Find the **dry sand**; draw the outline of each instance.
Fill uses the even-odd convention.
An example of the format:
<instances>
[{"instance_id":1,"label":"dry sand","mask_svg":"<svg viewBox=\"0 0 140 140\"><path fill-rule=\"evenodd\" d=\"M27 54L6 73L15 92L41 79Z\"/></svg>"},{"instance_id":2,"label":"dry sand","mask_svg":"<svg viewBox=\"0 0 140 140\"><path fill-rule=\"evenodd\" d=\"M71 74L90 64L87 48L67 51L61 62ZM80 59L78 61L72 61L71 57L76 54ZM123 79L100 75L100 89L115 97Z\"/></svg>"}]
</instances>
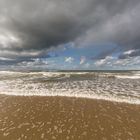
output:
<instances>
[{"instance_id":1,"label":"dry sand","mask_svg":"<svg viewBox=\"0 0 140 140\"><path fill-rule=\"evenodd\" d=\"M140 140L140 105L135 105L123 103L110 102L106 101L98 100L77 98L61 97L24 97L12 96L0 95L0 140L25 140L23 139L32 140Z\"/></svg>"}]
</instances>

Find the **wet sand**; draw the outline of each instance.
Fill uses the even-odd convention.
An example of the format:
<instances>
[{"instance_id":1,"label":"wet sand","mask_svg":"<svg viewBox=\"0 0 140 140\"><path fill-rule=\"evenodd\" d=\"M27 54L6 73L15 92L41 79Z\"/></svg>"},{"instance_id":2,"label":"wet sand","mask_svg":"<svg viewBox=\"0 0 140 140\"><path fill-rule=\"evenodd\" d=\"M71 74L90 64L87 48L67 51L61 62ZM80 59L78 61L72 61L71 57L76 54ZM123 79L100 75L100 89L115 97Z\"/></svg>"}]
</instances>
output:
<instances>
[{"instance_id":1,"label":"wet sand","mask_svg":"<svg viewBox=\"0 0 140 140\"><path fill-rule=\"evenodd\" d=\"M85 99L79 98L57 97L26 97L12 96L0 95L0 140L22 140L26 139L29 140L140 140L140 105L135 105L123 103L110 102L101 100Z\"/></svg>"}]
</instances>

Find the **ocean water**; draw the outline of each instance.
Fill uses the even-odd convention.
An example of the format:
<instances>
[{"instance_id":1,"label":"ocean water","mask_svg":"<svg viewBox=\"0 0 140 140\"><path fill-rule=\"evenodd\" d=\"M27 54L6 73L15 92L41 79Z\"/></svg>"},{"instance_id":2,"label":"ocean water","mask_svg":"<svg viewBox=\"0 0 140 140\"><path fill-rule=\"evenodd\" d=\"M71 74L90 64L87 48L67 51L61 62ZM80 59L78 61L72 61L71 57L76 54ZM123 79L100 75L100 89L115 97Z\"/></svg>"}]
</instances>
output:
<instances>
[{"instance_id":1,"label":"ocean water","mask_svg":"<svg viewBox=\"0 0 140 140\"><path fill-rule=\"evenodd\" d=\"M140 71L126 71L122 72L118 71L103 71L97 72L99 71L77 72L71 72L73 71L65 72L18 72L4 71L0 71L0 94L12 95L23 96L58 96L77 97L88 98L99 99L118 102L123 102L133 104L140 104Z\"/></svg>"}]
</instances>

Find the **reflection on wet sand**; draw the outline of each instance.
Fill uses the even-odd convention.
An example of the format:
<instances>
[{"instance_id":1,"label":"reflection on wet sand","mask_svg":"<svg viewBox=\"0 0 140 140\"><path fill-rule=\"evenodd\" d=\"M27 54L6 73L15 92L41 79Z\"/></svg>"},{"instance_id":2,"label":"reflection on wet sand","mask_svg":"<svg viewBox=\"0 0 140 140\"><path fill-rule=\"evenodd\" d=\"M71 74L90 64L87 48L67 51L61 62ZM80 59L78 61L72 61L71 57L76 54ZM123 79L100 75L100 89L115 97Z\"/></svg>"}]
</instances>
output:
<instances>
[{"instance_id":1,"label":"reflection on wet sand","mask_svg":"<svg viewBox=\"0 0 140 140\"><path fill-rule=\"evenodd\" d=\"M42 97L32 96L28 97L28 96L24 97L0 95L0 140L25 140L23 139L32 140L79 140L113 140L140 140L140 105L136 105L123 103L111 102L99 100L86 99L82 98L57 97Z\"/></svg>"}]
</instances>

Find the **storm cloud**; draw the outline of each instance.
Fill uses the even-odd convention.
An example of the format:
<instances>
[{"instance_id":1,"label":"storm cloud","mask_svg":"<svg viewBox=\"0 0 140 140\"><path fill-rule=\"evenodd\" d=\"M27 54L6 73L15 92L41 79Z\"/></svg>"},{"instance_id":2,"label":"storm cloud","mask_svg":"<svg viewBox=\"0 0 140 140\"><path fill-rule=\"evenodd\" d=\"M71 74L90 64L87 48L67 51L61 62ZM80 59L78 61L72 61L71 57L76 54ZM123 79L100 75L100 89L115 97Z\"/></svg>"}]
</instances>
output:
<instances>
[{"instance_id":1,"label":"storm cloud","mask_svg":"<svg viewBox=\"0 0 140 140\"><path fill-rule=\"evenodd\" d=\"M138 56L140 55L140 15L139 17L140 9L140 0L114 0L116 1L108 0L45 0L0 0L0 65L16 63L22 62L29 61L40 58L49 58L48 52L52 49L59 49L59 46L72 42L77 46L85 46L90 43L105 43L107 42L116 44L122 48L122 57L124 52L130 50L136 50L131 55L131 57ZM111 49L106 55L103 50L104 56L105 57L115 49Z\"/></svg>"}]
</instances>

